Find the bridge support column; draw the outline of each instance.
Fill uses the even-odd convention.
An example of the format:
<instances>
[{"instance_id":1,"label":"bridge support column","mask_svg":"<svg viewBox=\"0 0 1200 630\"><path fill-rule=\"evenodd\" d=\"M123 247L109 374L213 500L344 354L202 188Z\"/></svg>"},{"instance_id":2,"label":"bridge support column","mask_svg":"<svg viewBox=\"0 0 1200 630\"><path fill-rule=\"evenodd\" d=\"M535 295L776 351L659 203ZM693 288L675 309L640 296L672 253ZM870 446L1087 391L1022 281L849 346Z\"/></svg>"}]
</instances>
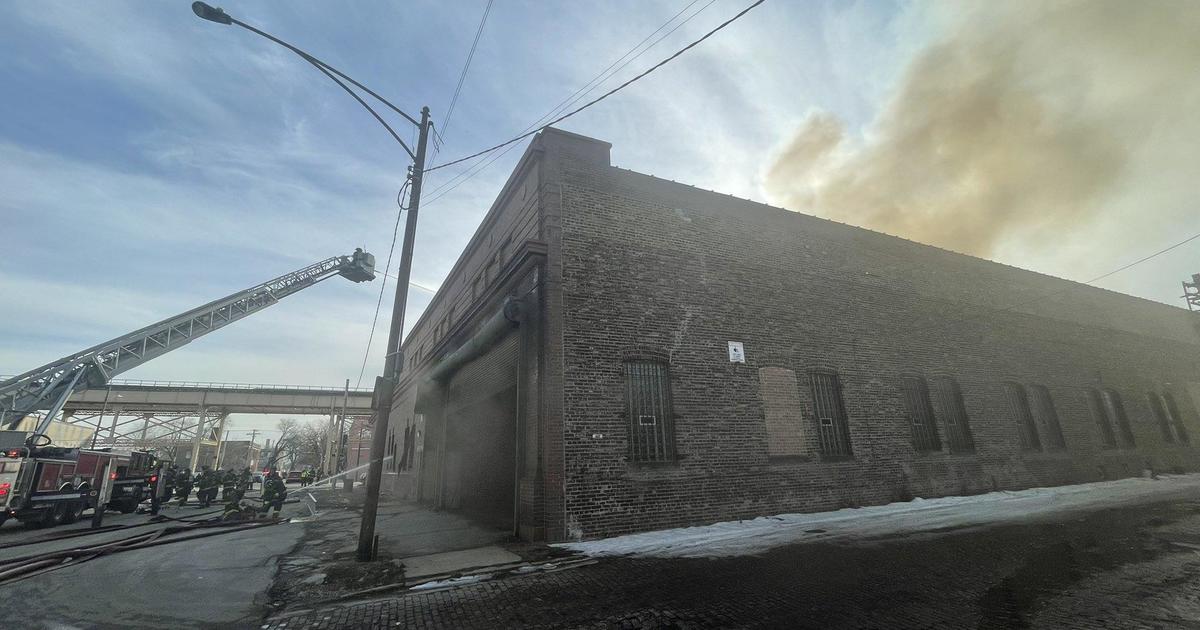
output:
<instances>
[{"instance_id":1,"label":"bridge support column","mask_svg":"<svg viewBox=\"0 0 1200 630\"><path fill-rule=\"evenodd\" d=\"M190 461L190 469L194 475L199 469L199 459L201 446L204 434L205 424L207 416L207 408L202 402L198 410L198 422L195 436L193 442L192 453Z\"/></svg>"}]
</instances>

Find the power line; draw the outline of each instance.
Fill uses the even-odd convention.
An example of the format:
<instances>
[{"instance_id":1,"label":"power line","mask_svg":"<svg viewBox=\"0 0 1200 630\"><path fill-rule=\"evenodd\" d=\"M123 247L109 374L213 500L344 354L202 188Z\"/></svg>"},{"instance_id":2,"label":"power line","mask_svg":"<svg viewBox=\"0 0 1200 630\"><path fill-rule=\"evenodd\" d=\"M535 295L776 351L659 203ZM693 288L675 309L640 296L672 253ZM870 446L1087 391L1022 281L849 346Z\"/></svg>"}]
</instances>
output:
<instances>
[{"instance_id":1,"label":"power line","mask_svg":"<svg viewBox=\"0 0 1200 630\"><path fill-rule=\"evenodd\" d=\"M712 0L683 20L636 54L632 54L648 41L668 26L700 0L694 0L652 32L637 44L561 102L538 119L523 129L521 133L528 131L584 97L596 87L608 80L712 5L717 0ZM426 206L436 201L473 177L501 158L517 146L513 144L491 157L457 174L433 191L429 200L425 201Z\"/></svg>"},{"instance_id":2,"label":"power line","mask_svg":"<svg viewBox=\"0 0 1200 630\"><path fill-rule=\"evenodd\" d=\"M1012 311L1061 294L1074 287L1068 286L1048 292L1026 301L1015 303L999 309L982 309L974 316L957 318L931 325L898 331L903 334L909 334L923 331L932 328L945 326L949 323L974 321L985 315ZM1199 233L1149 255L1083 282L1079 284L1089 285L1109 277L1157 257L1200 238Z\"/></svg>"},{"instance_id":3,"label":"power line","mask_svg":"<svg viewBox=\"0 0 1200 630\"><path fill-rule=\"evenodd\" d=\"M360 373L356 382L356 387L360 387L369 355L385 291L388 274L395 247L401 219L405 210L401 200L404 192L409 186L411 179L405 182L397 198L398 208L392 239L381 282L380 290L365 351Z\"/></svg>"},{"instance_id":4,"label":"power line","mask_svg":"<svg viewBox=\"0 0 1200 630\"><path fill-rule=\"evenodd\" d=\"M449 128L451 120L453 114L470 66L489 15L493 4L493 0L488 0L485 10L481 19L467 57L460 74L457 85L446 111L441 127L444 134ZM439 148L435 146L435 159ZM438 135L444 139L444 135L438 133Z\"/></svg>"},{"instance_id":5,"label":"power line","mask_svg":"<svg viewBox=\"0 0 1200 630\"><path fill-rule=\"evenodd\" d=\"M481 156L519 141L555 124L573 116L600 102L672 61L740 18L766 0L756 0L755 2L704 35L650 68L597 98L549 122L534 130L519 135L511 139L494 146L464 157L426 169L426 173Z\"/></svg>"}]
</instances>

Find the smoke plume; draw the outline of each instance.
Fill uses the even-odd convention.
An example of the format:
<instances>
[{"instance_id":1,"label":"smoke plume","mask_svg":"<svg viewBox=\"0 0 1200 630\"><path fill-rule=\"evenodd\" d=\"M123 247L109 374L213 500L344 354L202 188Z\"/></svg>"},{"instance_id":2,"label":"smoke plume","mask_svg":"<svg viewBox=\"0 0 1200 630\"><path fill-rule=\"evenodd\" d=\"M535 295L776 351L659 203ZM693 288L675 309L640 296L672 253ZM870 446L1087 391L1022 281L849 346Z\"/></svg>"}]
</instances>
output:
<instances>
[{"instance_id":1,"label":"smoke plume","mask_svg":"<svg viewBox=\"0 0 1200 630\"><path fill-rule=\"evenodd\" d=\"M812 113L765 170L765 194L779 205L966 253L989 256L1003 240L1017 238L1043 247L1079 226L1106 216L1135 221L1195 214L1200 168L1200 2L1067 1L1039 4L1030 2L948 3L940 6L941 36L914 56L884 107L862 134L849 133L835 116Z\"/></svg>"}]
</instances>

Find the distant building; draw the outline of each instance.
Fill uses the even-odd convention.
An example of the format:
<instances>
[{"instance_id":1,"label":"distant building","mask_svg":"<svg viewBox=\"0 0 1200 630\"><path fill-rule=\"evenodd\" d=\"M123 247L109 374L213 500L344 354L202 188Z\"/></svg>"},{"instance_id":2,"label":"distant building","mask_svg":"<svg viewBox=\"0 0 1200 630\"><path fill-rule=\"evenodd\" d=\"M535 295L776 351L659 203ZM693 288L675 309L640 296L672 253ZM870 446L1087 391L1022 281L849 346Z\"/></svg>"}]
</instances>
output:
<instances>
[{"instance_id":1,"label":"distant building","mask_svg":"<svg viewBox=\"0 0 1200 630\"><path fill-rule=\"evenodd\" d=\"M1180 309L613 167L606 142L548 129L536 136L460 258L405 342L404 372L393 407L387 453L393 493L469 514L532 539L577 539L788 512L823 510L927 497L1084 482L1197 468L1200 331L1196 315Z\"/></svg>"},{"instance_id":2,"label":"distant building","mask_svg":"<svg viewBox=\"0 0 1200 630\"><path fill-rule=\"evenodd\" d=\"M258 469L262 455L262 446L249 440L229 440L222 444L219 464L221 468L230 468L241 469L247 467Z\"/></svg>"}]
</instances>

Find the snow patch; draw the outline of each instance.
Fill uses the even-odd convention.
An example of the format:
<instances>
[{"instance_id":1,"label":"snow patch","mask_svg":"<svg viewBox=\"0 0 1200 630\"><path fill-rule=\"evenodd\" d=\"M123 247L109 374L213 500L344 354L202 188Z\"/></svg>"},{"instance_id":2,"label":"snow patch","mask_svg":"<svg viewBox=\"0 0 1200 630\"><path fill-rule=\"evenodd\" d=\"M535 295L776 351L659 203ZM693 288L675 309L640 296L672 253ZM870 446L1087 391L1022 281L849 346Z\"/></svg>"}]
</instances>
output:
<instances>
[{"instance_id":1,"label":"snow patch","mask_svg":"<svg viewBox=\"0 0 1200 630\"><path fill-rule=\"evenodd\" d=\"M409 590L413 591L426 590L463 585L480 582L489 577L491 574L481 574L479 575L471 575L441 580L436 580L424 583L411 587Z\"/></svg>"},{"instance_id":2,"label":"snow patch","mask_svg":"<svg viewBox=\"0 0 1200 630\"><path fill-rule=\"evenodd\" d=\"M897 534L994 524L1019 522L1057 513L1186 498L1200 499L1200 474L1162 476L1158 479L1134 478L1113 481L1012 491L1001 491L971 496L953 496L817 513L786 514L736 521L634 534L586 542L562 543L555 546L573 550L592 556L630 555L648 557L723 557L752 554L783 545L804 542L865 539Z\"/></svg>"}]
</instances>

